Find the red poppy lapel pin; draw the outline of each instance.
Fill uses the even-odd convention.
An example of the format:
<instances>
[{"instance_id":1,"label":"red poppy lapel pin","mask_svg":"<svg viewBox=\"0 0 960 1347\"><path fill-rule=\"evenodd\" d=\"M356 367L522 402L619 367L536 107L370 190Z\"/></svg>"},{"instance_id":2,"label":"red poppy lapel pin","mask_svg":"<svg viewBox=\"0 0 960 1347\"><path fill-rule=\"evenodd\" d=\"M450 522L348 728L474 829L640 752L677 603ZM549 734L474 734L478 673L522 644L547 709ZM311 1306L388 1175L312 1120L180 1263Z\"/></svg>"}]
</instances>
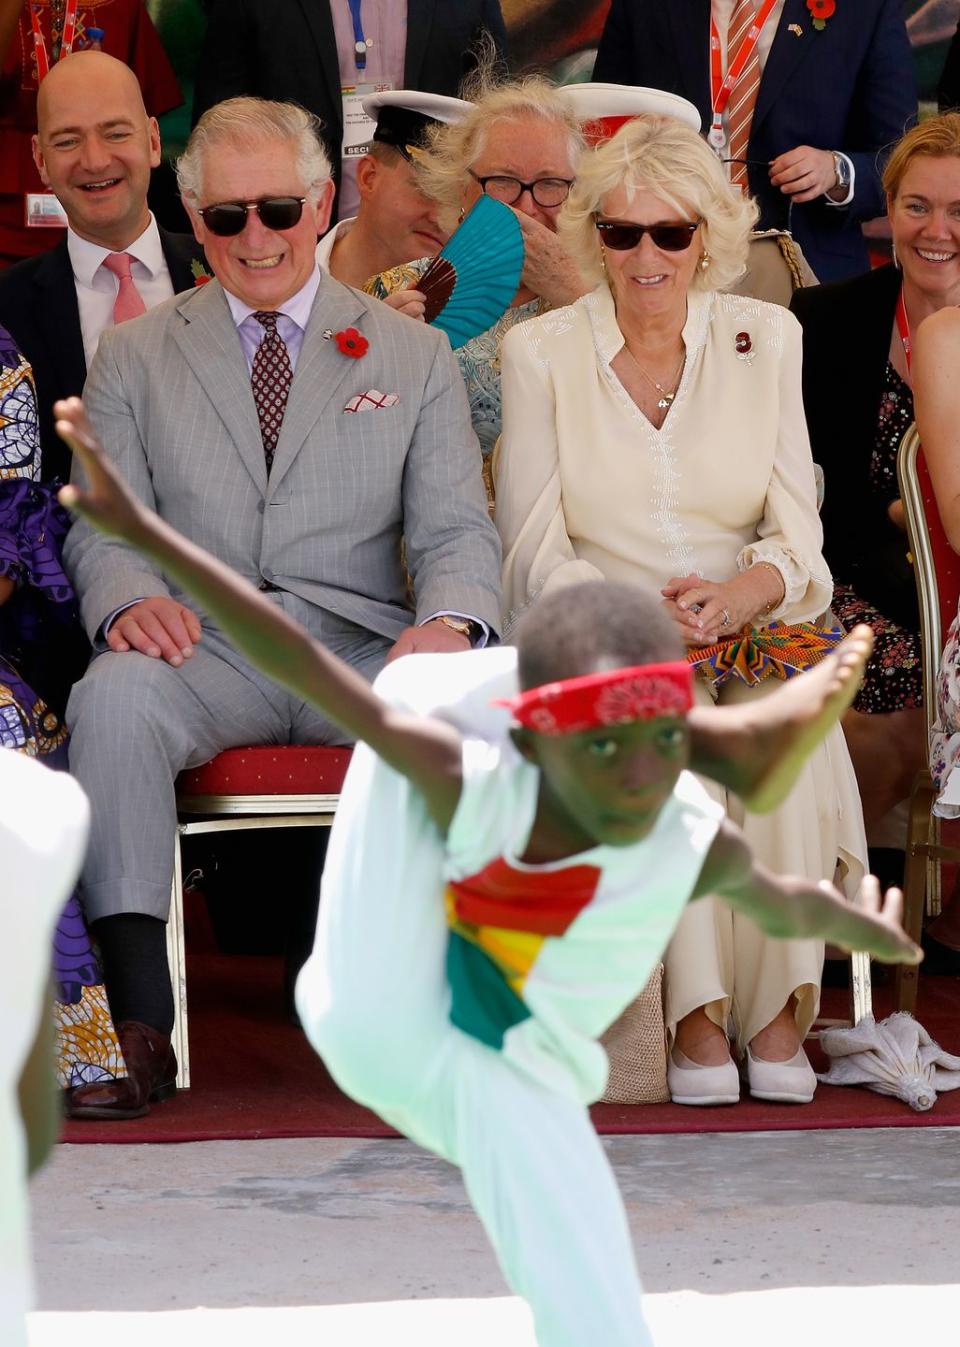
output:
<instances>
[{"instance_id":1,"label":"red poppy lapel pin","mask_svg":"<svg viewBox=\"0 0 960 1347\"><path fill-rule=\"evenodd\" d=\"M359 330L353 327L349 327L332 335L341 353L352 358L357 359L363 356L369 348L369 341Z\"/></svg>"},{"instance_id":2,"label":"red poppy lapel pin","mask_svg":"<svg viewBox=\"0 0 960 1347\"><path fill-rule=\"evenodd\" d=\"M203 265L198 259L194 259L191 263L191 270L194 280L194 287L202 286L210 282L213 278L211 274L206 271Z\"/></svg>"},{"instance_id":3,"label":"red poppy lapel pin","mask_svg":"<svg viewBox=\"0 0 960 1347\"><path fill-rule=\"evenodd\" d=\"M814 28L821 31L825 28L827 20L831 18L836 10L836 0L806 0L806 6L811 15Z\"/></svg>"}]
</instances>

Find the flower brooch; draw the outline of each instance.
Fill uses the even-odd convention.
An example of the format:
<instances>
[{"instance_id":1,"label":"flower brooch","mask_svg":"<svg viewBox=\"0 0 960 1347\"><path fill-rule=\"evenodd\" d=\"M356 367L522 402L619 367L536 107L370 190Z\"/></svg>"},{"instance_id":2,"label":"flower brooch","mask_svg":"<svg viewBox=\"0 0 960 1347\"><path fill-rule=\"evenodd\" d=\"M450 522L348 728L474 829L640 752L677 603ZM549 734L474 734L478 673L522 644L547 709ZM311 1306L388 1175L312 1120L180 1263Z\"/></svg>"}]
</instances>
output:
<instances>
[{"instance_id":1,"label":"flower brooch","mask_svg":"<svg viewBox=\"0 0 960 1347\"><path fill-rule=\"evenodd\" d=\"M194 279L194 287L202 286L210 282L213 278L211 274L207 272L202 263L198 259L194 259L191 263L191 273Z\"/></svg>"},{"instance_id":2,"label":"flower brooch","mask_svg":"<svg viewBox=\"0 0 960 1347\"><path fill-rule=\"evenodd\" d=\"M825 28L827 20L832 17L836 9L836 0L806 0L806 6L811 15L814 28L821 31Z\"/></svg>"},{"instance_id":3,"label":"flower brooch","mask_svg":"<svg viewBox=\"0 0 960 1347\"><path fill-rule=\"evenodd\" d=\"M748 332L743 331L736 334L734 339L737 358L745 363L750 364L753 362L755 354L751 337Z\"/></svg>"},{"instance_id":4,"label":"flower brooch","mask_svg":"<svg viewBox=\"0 0 960 1347\"><path fill-rule=\"evenodd\" d=\"M335 340L339 351L343 354L357 360L365 355L369 347L369 340L355 327L350 327L335 333L330 329L326 329L323 334L324 340Z\"/></svg>"}]
</instances>

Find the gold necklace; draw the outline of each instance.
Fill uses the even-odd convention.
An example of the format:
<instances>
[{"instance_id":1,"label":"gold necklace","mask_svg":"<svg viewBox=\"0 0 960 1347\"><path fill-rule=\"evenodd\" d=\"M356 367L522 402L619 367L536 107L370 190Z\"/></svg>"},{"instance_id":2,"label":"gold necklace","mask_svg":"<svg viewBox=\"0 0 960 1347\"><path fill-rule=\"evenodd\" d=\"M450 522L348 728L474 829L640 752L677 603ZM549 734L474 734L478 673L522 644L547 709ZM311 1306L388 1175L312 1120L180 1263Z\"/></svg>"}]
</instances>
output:
<instances>
[{"instance_id":1,"label":"gold necklace","mask_svg":"<svg viewBox=\"0 0 960 1347\"><path fill-rule=\"evenodd\" d=\"M686 361L686 349L682 355L679 365L673 378L669 389L665 387L642 367L634 356L625 342L623 349L636 368L661 395L657 403L658 409L665 411L669 409L675 399L679 384Z\"/></svg>"}]
</instances>

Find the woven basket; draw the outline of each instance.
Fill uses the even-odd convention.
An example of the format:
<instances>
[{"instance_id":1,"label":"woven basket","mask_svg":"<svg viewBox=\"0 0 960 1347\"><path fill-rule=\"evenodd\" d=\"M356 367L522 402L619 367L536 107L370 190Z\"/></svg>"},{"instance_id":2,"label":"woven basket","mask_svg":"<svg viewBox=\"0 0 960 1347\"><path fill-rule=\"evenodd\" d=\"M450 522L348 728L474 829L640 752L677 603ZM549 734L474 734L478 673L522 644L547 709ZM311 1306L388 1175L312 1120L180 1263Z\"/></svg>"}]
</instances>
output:
<instances>
[{"instance_id":1,"label":"woven basket","mask_svg":"<svg viewBox=\"0 0 960 1347\"><path fill-rule=\"evenodd\" d=\"M663 966L658 965L643 991L607 1030L600 1040L607 1053L610 1065L608 1081L601 1101L629 1105L667 1102L670 1098L666 1078L666 1057L662 994Z\"/></svg>"}]
</instances>

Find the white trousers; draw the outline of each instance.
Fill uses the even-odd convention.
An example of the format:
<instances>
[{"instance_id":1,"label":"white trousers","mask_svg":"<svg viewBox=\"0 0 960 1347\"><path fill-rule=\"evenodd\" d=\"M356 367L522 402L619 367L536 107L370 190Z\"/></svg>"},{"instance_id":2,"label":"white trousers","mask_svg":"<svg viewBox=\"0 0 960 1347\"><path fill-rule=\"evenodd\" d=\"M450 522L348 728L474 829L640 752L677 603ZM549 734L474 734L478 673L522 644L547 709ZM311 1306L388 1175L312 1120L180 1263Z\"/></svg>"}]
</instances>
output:
<instances>
[{"instance_id":1,"label":"white trousers","mask_svg":"<svg viewBox=\"0 0 960 1347\"><path fill-rule=\"evenodd\" d=\"M448 933L443 907L442 842L409 784L362 747L357 748L330 841L323 883L316 948L298 980L297 1001L304 1028L340 1086L415 1141L461 1168L469 1196L493 1245L508 1285L532 1307L539 1347L649 1347L651 1340L641 1313L641 1291L625 1211L610 1168L584 1106L526 1078L492 1049L457 1030L449 1021L450 995L444 967Z\"/></svg>"}]
</instances>

